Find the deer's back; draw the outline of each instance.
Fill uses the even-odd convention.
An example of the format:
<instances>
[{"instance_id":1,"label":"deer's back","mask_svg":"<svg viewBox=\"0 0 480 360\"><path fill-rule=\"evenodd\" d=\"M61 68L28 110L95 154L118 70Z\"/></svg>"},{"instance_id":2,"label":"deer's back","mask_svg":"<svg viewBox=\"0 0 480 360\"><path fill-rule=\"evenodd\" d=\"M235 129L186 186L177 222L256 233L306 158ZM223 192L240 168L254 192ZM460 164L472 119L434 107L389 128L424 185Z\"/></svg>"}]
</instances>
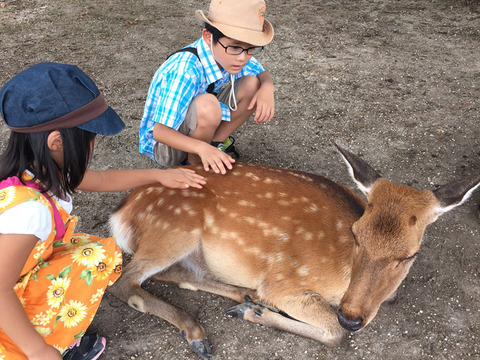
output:
<instances>
[{"instance_id":1,"label":"deer's back","mask_svg":"<svg viewBox=\"0 0 480 360\"><path fill-rule=\"evenodd\" d=\"M225 175L205 174L201 167L191 167L206 177L207 185L202 189L171 190L155 185L141 187L129 194L120 210L125 219L129 219L136 234L133 239L140 241L131 247L137 250L143 247L147 252L157 248L159 253L173 246L180 246L179 242L189 243L185 247L196 246L196 254L201 256L208 271L224 282L256 289L271 281L290 281L298 284L303 281L308 288L310 279L316 283L326 282L343 282L332 278L332 273L346 281L350 267L352 242L351 225L363 214L364 202L357 195L347 188L319 175L265 166L238 163ZM143 246L142 242L151 244Z\"/></svg>"}]
</instances>

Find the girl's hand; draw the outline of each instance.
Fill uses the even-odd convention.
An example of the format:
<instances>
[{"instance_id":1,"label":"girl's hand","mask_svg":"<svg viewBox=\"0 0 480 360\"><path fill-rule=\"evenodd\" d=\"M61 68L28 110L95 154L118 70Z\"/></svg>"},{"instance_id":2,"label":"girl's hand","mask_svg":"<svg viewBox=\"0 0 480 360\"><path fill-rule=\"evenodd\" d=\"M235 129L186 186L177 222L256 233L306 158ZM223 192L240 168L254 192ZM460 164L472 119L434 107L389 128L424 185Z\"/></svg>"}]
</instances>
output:
<instances>
[{"instance_id":1,"label":"girl's hand","mask_svg":"<svg viewBox=\"0 0 480 360\"><path fill-rule=\"evenodd\" d=\"M46 344L46 347L36 353L28 358L30 360L62 360L62 358L60 352L54 347L50 345Z\"/></svg>"},{"instance_id":2,"label":"girl's hand","mask_svg":"<svg viewBox=\"0 0 480 360\"><path fill-rule=\"evenodd\" d=\"M206 184L204 177L195 173L195 171L189 169L179 168L174 168L172 169L166 169L160 170L162 175L158 180L161 184L167 187L172 188L178 188L183 189L188 188L191 186L200 189Z\"/></svg>"},{"instance_id":3,"label":"girl's hand","mask_svg":"<svg viewBox=\"0 0 480 360\"><path fill-rule=\"evenodd\" d=\"M209 144L205 143L203 144L198 154L200 157L205 170L205 171L209 172L210 168L216 173L226 174L226 168L230 170L233 168L232 165L235 161L231 156L227 154L215 147Z\"/></svg>"}]
</instances>

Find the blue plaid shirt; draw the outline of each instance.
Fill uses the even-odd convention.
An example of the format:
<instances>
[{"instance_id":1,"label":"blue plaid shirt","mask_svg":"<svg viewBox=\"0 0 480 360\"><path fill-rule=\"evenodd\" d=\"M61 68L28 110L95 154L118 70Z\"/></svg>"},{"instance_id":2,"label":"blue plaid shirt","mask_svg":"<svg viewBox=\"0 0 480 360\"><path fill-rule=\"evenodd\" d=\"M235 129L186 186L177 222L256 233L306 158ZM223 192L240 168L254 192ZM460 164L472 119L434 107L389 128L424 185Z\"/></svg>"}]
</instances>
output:
<instances>
[{"instance_id":1,"label":"blue plaid shirt","mask_svg":"<svg viewBox=\"0 0 480 360\"><path fill-rule=\"evenodd\" d=\"M153 136L153 127L157 122L177 130L184 120L189 106L192 100L199 95L205 93L210 83L214 83L214 91L218 92L230 79L230 74L223 69L219 68L208 46L202 38L188 46L197 48L199 62L196 55L185 51L174 54L164 62L154 75L149 88L143 115L139 130L139 151L154 160L154 146L156 142ZM240 72L235 75L235 79L248 75L257 75L265 70L253 56ZM230 121L230 110L227 105L220 103L222 110L222 121Z\"/></svg>"}]
</instances>

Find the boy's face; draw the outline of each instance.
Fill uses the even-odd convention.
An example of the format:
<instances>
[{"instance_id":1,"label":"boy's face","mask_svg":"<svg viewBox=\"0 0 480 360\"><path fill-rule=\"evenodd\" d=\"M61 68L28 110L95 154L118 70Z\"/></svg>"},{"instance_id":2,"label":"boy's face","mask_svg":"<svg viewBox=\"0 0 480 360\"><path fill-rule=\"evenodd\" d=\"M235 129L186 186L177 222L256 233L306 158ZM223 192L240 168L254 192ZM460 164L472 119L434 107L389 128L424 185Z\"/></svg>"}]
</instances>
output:
<instances>
[{"instance_id":1,"label":"boy's face","mask_svg":"<svg viewBox=\"0 0 480 360\"><path fill-rule=\"evenodd\" d=\"M253 45L226 37L221 37L217 43L213 45L213 51L214 57L218 65L226 71L231 74L238 74L251 58L253 56L248 54L247 55L247 51L242 51L242 53L237 55L228 54L225 49L225 47L230 46L239 47L245 49L252 48ZM208 32L204 28L203 37L207 44L212 48L212 40L210 32Z\"/></svg>"}]
</instances>

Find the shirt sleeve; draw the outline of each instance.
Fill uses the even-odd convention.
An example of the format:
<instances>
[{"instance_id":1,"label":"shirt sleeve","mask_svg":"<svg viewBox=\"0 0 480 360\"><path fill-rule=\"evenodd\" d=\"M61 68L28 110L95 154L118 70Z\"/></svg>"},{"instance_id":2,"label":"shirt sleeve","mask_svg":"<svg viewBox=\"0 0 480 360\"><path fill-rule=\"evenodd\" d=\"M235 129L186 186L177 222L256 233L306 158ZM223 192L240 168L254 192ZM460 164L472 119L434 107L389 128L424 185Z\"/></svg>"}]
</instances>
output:
<instances>
[{"instance_id":1,"label":"shirt sleeve","mask_svg":"<svg viewBox=\"0 0 480 360\"><path fill-rule=\"evenodd\" d=\"M17 234L34 235L41 241L45 241L50 236L52 229L52 216L47 206L37 201L29 201L17 205L7 210L0 214L0 234Z\"/></svg>"},{"instance_id":2,"label":"shirt sleeve","mask_svg":"<svg viewBox=\"0 0 480 360\"><path fill-rule=\"evenodd\" d=\"M178 130L184 119L189 106L195 94L195 83L189 75L180 71L171 71L165 75L165 79L159 83L158 96L158 101L154 116L153 121L167 126L172 128Z\"/></svg>"},{"instance_id":3,"label":"shirt sleeve","mask_svg":"<svg viewBox=\"0 0 480 360\"><path fill-rule=\"evenodd\" d=\"M249 75L253 75L256 76L266 70L261 65L253 56L247 63L237 76L237 77L241 77Z\"/></svg>"}]
</instances>

